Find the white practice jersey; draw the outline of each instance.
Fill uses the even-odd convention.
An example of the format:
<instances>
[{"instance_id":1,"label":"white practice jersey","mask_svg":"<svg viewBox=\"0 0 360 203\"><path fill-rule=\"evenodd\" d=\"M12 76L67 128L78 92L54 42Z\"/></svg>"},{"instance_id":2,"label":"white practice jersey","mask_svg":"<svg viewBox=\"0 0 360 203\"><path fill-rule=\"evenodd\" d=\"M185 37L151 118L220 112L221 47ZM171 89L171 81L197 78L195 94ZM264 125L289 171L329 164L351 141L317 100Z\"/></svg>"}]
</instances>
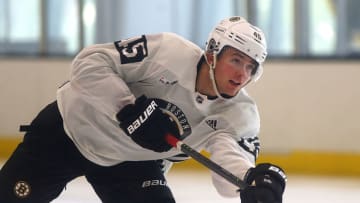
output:
<instances>
[{"instance_id":1,"label":"white practice jersey","mask_svg":"<svg viewBox=\"0 0 360 203\"><path fill-rule=\"evenodd\" d=\"M195 91L197 68L203 56L203 50L194 44L174 34L168 33L163 33L152 35L145 35L111 43L94 45L83 49L72 62L70 81L58 89L57 98L60 111L64 121L64 128L82 154L91 161L99 165L110 166L126 161L150 160L165 159L174 161L184 159L183 154L174 148L167 152L160 153L145 149L135 143L121 129L115 115L126 105L134 102L137 97L145 95L149 98L154 98L162 109L170 112L179 119L183 132L183 142L199 151L205 149L211 154L211 159L236 175L242 178L249 167L253 167L259 149L258 134L260 125L258 111L254 102L247 94L243 88L236 97L227 100L217 99L209 99L205 96ZM213 174L213 181L220 194L227 196L238 196L237 188L217 175Z\"/></svg>"}]
</instances>

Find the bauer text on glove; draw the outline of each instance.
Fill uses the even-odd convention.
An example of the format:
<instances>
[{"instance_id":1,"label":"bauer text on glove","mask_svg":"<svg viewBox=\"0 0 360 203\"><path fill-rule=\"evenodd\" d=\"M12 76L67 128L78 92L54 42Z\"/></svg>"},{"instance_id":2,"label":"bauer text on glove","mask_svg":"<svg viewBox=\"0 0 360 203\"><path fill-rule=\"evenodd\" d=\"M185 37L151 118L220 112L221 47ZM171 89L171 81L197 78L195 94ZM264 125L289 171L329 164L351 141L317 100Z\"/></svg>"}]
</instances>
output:
<instances>
[{"instance_id":1,"label":"bauer text on glove","mask_svg":"<svg viewBox=\"0 0 360 203\"><path fill-rule=\"evenodd\" d=\"M162 112L158 105L154 99L149 99L144 95L136 99L135 104L130 104L126 106L119 111L116 116L119 122L120 122L120 126L127 135L131 137L131 139L139 145L145 148L158 152L162 152L170 150L172 147L166 142L165 137L166 133L170 133L178 138L180 137L178 128L176 122L168 115Z\"/></svg>"}]
</instances>

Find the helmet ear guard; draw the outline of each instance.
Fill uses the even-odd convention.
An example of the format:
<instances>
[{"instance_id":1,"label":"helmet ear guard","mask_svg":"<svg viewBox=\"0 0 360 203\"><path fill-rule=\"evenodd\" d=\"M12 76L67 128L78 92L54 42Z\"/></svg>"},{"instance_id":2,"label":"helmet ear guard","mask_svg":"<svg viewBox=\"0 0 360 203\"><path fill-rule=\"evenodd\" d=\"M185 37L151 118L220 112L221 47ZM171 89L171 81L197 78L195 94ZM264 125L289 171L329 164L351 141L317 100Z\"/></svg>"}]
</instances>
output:
<instances>
[{"instance_id":1,"label":"helmet ear guard","mask_svg":"<svg viewBox=\"0 0 360 203\"><path fill-rule=\"evenodd\" d=\"M217 52L218 54L219 50L219 46L220 42L217 42L214 38L210 38L206 43L207 46L206 49L207 52Z\"/></svg>"}]
</instances>

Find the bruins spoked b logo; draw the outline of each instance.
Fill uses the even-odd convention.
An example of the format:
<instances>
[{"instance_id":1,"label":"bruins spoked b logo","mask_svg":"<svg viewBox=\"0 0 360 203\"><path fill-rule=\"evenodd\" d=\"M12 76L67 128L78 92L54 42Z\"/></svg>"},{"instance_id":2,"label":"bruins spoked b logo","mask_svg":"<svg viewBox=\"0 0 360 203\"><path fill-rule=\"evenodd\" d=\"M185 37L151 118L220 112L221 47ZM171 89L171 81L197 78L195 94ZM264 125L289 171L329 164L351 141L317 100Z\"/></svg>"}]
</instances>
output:
<instances>
[{"instance_id":1,"label":"bruins spoked b logo","mask_svg":"<svg viewBox=\"0 0 360 203\"><path fill-rule=\"evenodd\" d=\"M24 181L20 181L16 182L16 183L14 187L14 191L15 195L19 198L25 198L29 196L31 192L31 188L29 184L30 183L28 183Z\"/></svg>"}]
</instances>

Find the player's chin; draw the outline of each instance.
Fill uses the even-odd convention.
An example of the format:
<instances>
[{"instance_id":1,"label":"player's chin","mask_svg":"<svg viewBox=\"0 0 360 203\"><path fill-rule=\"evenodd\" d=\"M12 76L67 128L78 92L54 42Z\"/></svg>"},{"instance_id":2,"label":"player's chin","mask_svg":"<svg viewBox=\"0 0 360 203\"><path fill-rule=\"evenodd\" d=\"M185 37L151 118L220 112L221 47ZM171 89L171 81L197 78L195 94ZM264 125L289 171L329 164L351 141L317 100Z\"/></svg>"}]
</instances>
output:
<instances>
[{"instance_id":1,"label":"player's chin","mask_svg":"<svg viewBox=\"0 0 360 203\"><path fill-rule=\"evenodd\" d=\"M224 93L230 96L236 96L239 91L240 91L241 87L240 85L236 86L232 86L228 88L224 91Z\"/></svg>"},{"instance_id":2,"label":"player's chin","mask_svg":"<svg viewBox=\"0 0 360 203\"><path fill-rule=\"evenodd\" d=\"M233 97L236 96L240 89L234 89L230 90L222 91L221 94L226 95L229 97Z\"/></svg>"}]
</instances>

